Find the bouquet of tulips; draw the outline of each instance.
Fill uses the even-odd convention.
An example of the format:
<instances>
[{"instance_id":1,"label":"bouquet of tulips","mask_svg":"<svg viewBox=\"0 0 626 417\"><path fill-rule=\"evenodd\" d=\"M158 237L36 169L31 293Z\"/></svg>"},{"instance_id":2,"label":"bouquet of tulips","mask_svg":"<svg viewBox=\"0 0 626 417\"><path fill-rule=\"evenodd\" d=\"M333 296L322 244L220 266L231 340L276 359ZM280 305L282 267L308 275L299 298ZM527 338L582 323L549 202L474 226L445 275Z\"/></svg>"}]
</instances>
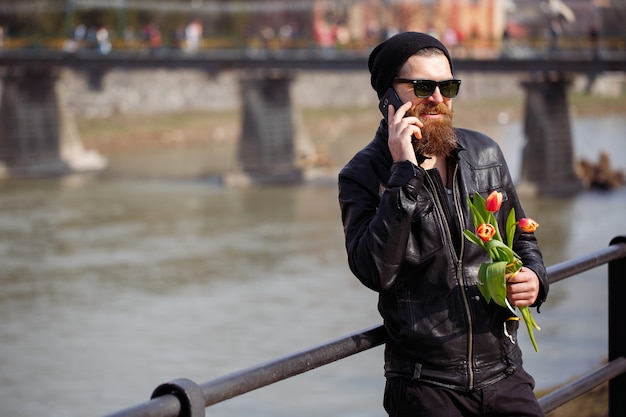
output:
<instances>
[{"instance_id":1,"label":"bouquet of tulips","mask_svg":"<svg viewBox=\"0 0 626 417\"><path fill-rule=\"evenodd\" d=\"M492 300L497 304L510 310L514 316L509 320L519 320L513 308L506 297L506 282L522 269L522 261L512 248L515 234L518 224L522 232L533 233L539 226L537 222L529 218L522 218L517 223L514 209L511 210L507 218L505 240L500 233L494 214L500 209L503 197L500 192L493 191L486 199L476 192L473 199L468 198L475 231L464 230L464 234L467 239L484 249L489 255L491 262L482 264L479 270L478 278L479 282L478 287L482 295L488 303ZM528 307L523 305L519 309L525 323L535 351L539 351L532 329L541 330L534 320ZM505 327L505 333L509 336Z\"/></svg>"}]
</instances>

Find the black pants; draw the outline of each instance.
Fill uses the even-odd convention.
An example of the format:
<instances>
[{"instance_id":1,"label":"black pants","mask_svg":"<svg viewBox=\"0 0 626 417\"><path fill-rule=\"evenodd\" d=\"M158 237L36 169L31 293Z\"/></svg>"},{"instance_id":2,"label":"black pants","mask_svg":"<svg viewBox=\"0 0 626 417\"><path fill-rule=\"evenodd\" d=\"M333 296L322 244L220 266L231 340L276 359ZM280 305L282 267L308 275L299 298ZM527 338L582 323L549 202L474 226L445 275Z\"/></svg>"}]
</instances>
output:
<instances>
[{"instance_id":1,"label":"black pants","mask_svg":"<svg viewBox=\"0 0 626 417\"><path fill-rule=\"evenodd\" d=\"M520 367L515 373L494 384L477 391L465 392L453 390L422 382L399 378L388 378L385 390L384 407L390 417L459 417L482 416L523 417L545 417L539 405L533 391L535 380Z\"/></svg>"}]
</instances>

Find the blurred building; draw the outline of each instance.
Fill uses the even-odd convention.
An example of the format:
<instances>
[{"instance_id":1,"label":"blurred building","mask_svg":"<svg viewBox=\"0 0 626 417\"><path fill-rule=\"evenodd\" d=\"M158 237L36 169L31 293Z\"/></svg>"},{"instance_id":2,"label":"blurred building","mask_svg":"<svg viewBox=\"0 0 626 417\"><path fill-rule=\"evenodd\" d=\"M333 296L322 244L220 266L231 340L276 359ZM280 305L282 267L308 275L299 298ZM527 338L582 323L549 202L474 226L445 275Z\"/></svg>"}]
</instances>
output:
<instances>
[{"instance_id":1,"label":"blurred building","mask_svg":"<svg viewBox=\"0 0 626 417\"><path fill-rule=\"evenodd\" d=\"M501 42L505 29L511 37L542 38L558 35L574 37L587 36L591 29L609 35L624 36L624 30L621 24L626 18L626 3L622 0L403 0L377 0L343 1L314 0L313 13L313 32L325 34L324 42L328 42L328 36L334 36L337 44L373 44L397 32L413 30L431 33L439 38L450 47L461 45L476 47L487 46L496 46Z\"/></svg>"},{"instance_id":2,"label":"blurred building","mask_svg":"<svg viewBox=\"0 0 626 417\"><path fill-rule=\"evenodd\" d=\"M347 42L371 44L400 31L420 31L430 33L445 41L461 43L467 40L491 40L500 38L506 23L506 15L505 2L498 0L426 0L419 2L408 0L373 0L345 2L346 1L332 2L325 0L316 0L313 12L313 28L325 28L336 33L338 42Z\"/></svg>"}]
</instances>

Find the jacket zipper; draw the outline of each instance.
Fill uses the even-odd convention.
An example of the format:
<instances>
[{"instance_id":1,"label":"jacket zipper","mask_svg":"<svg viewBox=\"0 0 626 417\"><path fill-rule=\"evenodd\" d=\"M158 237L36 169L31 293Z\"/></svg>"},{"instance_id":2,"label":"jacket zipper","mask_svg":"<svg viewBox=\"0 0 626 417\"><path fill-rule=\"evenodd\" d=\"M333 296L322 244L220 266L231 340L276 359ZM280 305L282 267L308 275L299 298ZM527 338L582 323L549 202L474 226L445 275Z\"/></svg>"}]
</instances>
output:
<instances>
[{"instance_id":1,"label":"jacket zipper","mask_svg":"<svg viewBox=\"0 0 626 417\"><path fill-rule=\"evenodd\" d=\"M461 237L461 241L459 257L456 259L457 263L457 273L458 279L462 287L462 292L464 304L468 321L468 361L469 373L468 390L473 390L475 381L475 373L474 354L473 350L474 345L473 334L473 321L467 293L467 289L462 266L462 262L465 246L465 240L463 234L465 224L460 197L458 186L456 181L453 181L453 196L456 209L455 210L460 229ZM457 164L452 178L456 178L458 168L458 164Z\"/></svg>"},{"instance_id":2,"label":"jacket zipper","mask_svg":"<svg viewBox=\"0 0 626 417\"><path fill-rule=\"evenodd\" d=\"M474 343L473 338L473 322L468 298L467 297L465 280L463 274L462 262L465 244L462 232L463 232L465 223L461 208L459 191L456 181L452 180L453 186L453 194L456 216L459 223L461 238L460 252L457 257L452 239L452 235L447 222L440 195L438 191L440 187L437 187L434 181L426 171L422 169L432 189L435 200L435 205L440 214L440 218L445 219L441 223L446 233L449 246L452 257L456 265L457 280L462 288L462 295L468 323L468 371L469 375L468 380L468 390L472 391L474 387L475 371L473 347ZM458 168L458 164L454 168L453 179L457 177Z\"/></svg>"}]
</instances>

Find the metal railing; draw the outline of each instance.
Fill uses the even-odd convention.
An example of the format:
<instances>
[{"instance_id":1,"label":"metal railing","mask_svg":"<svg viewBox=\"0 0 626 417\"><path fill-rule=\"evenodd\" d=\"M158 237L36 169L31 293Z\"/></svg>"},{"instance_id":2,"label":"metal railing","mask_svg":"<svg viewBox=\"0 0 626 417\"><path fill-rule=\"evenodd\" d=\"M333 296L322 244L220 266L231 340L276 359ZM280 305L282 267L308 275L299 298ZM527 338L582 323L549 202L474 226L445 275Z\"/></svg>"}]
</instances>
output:
<instances>
[{"instance_id":1,"label":"metal railing","mask_svg":"<svg viewBox=\"0 0 626 417\"><path fill-rule=\"evenodd\" d=\"M108 415L110 417L204 417L206 407L342 359L385 343L387 335L383 326L374 326L306 350L246 369L200 384L187 379L179 379L157 386L148 402ZM607 248L547 268L549 282L554 283L608 263L608 302L609 324L608 362L603 366L553 391L538 400L546 414L607 381L609 385L609 417L626 416L626 329L626 311L623 307L623 299L626 294L626 235L615 237Z\"/></svg>"}]
</instances>

